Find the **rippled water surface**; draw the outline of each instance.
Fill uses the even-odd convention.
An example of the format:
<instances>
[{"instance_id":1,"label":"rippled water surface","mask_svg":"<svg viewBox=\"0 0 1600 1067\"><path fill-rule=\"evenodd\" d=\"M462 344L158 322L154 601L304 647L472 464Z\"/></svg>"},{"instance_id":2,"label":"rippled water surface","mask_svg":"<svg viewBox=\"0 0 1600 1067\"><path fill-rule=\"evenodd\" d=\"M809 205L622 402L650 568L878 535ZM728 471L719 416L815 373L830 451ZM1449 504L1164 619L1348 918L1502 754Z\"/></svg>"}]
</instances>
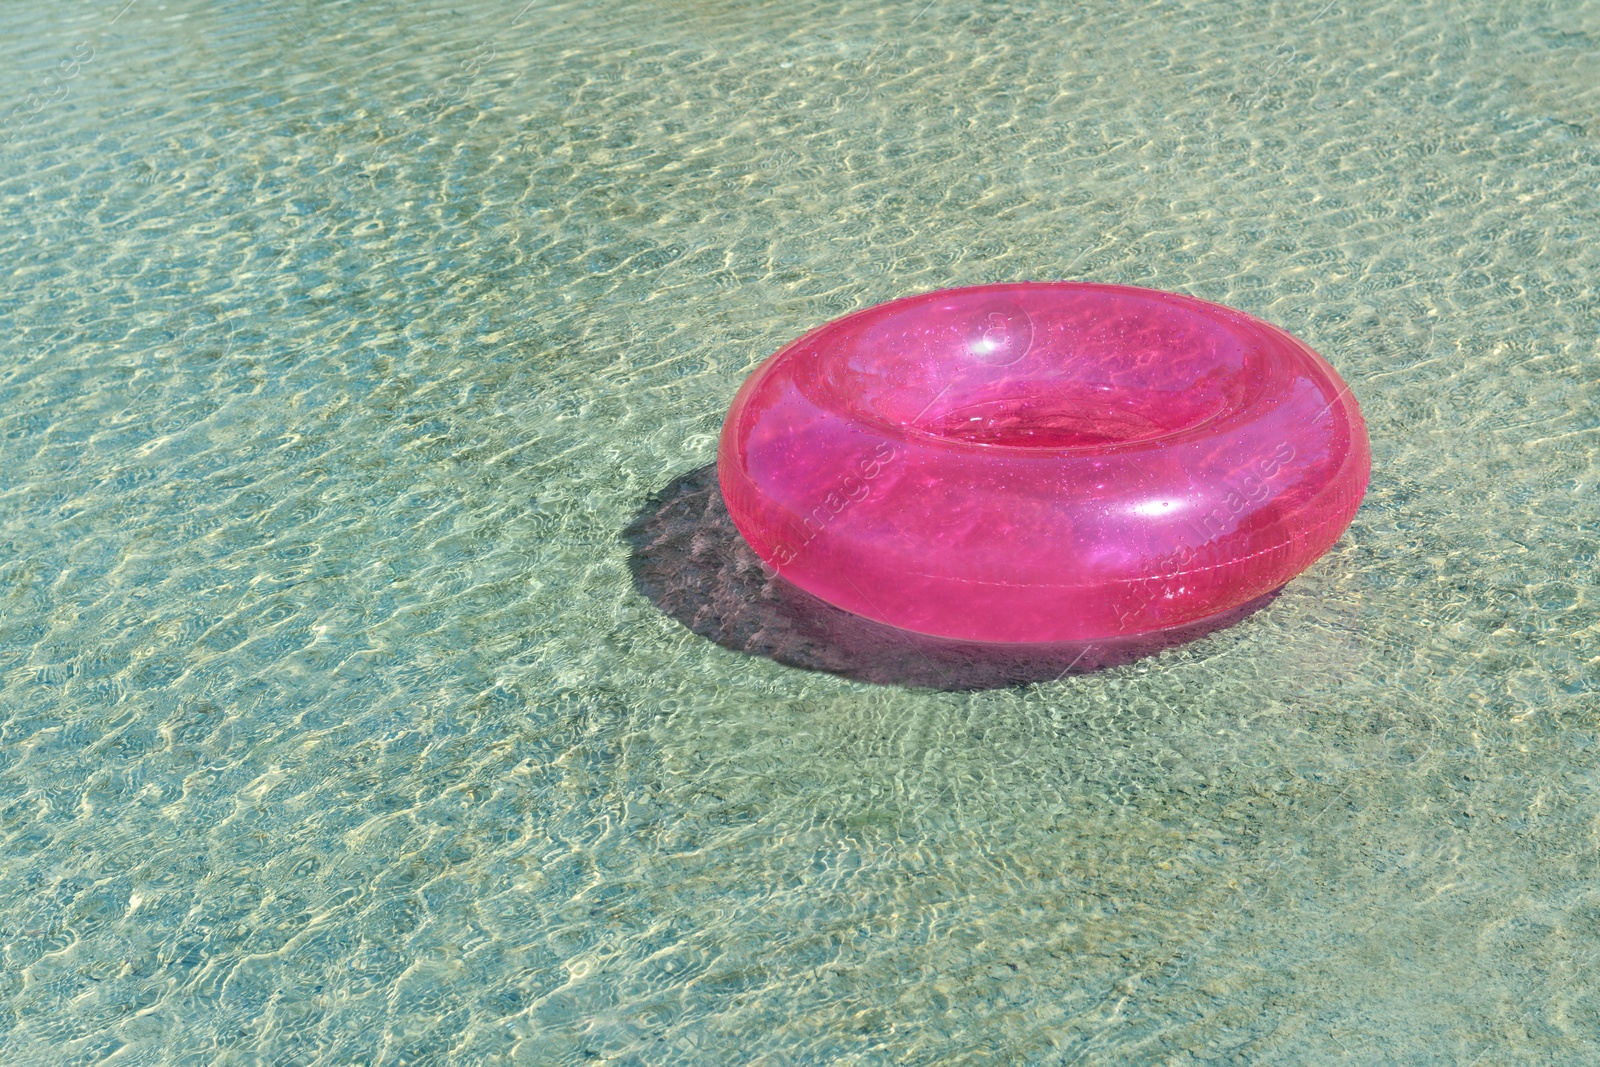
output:
<instances>
[{"instance_id":1,"label":"rippled water surface","mask_svg":"<svg viewBox=\"0 0 1600 1067\"><path fill-rule=\"evenodd\" d=\"M1593 1063L1600 1059L1600 623L1595 582L1600 526L1600 7L1592 2L987 3L467 0L448 6L291 0L62 0L0 9L0 273L0 1059L9 1064L650 1064ZM1079 674L999 675L893 648L780 595L730 537L707 474L721 417L742 376L781 342L845 310L932 287L1055 276L1155 286L1232 304L1304 336L1352 383L1372 430L1376 474L1354 527L1320 563L1240 624L1156 655Z\"/></svg>"}]
</instances>

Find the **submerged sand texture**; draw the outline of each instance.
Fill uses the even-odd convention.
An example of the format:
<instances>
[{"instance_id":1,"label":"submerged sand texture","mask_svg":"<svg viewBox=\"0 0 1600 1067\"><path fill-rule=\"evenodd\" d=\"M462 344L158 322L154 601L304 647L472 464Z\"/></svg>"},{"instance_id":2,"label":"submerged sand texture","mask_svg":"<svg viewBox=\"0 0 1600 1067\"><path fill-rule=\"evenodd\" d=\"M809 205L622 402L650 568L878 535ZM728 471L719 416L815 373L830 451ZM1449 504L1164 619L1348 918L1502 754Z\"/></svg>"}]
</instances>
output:
<instances>
[{"instance_id":1,"label":"submerged sand texture","mask_svg":"<svg viewBox=\"0 0 1600 1067\"><path fill-rule=\"evenodd\" d=\"M1594 1063L1600 1056L1600 680L1595 583L1600 527L1600 60L1597 4L1388 3L617 3L72 2L0 9L0 94L13 118L0 159L0 868L0 1059L9 1064L771 1064ZM1057 276L1158 287L1232 305L1304 337L1353 385L1370 427L1375 468L1367 503L1331 554L1234 628L1095 672L943 685L917 667L876 675L799 623L779 631L732 545L680 524L640 541L666 491L705 476L725 407L748 370L787 339L844 311L928 288Z\"/></svg>"}]
</instances>

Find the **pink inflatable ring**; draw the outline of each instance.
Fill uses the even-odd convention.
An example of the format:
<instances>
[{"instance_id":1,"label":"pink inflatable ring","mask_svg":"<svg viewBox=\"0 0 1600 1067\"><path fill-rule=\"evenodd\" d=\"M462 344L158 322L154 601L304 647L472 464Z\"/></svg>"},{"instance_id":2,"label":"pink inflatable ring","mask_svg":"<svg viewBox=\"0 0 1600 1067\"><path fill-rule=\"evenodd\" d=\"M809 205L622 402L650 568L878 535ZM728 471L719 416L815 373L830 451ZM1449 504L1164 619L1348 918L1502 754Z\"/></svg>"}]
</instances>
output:
<instances>
[{"instance_id":1,"label":"pink inflatable ring","mask_svg":"<svg viewBox=\"0 0 1600 1067\"><path fill-rule=\"evenodd\" d=\"M1352 521L1371 475L1369 442L1357 404L1338 374L1308 346L1276 327L1237 311L1186 296L1123 286L1054 282L993 285L927 293L849 314L788 343L753 372L733 400L719 443L719 481L733 522L758 555L794 584L847 611L922 634L985 642L1092 641L1168 629L1217 616L1282 586L1328 550Z\"/></svg>"}]
</instances>

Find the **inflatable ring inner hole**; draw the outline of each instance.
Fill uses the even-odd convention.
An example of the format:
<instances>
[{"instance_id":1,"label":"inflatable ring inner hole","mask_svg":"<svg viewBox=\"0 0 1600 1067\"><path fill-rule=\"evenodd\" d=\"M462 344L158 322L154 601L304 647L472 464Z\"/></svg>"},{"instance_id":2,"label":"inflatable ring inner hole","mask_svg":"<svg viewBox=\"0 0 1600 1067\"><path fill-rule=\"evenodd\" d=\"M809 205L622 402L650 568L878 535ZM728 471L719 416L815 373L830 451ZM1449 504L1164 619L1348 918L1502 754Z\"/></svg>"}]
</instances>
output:
<instances>
[{"instance_id":1,"label":"inflatable ring inner hole","mask_svg":"<svg viewBox=\"0 0 1600 1067\"><path fill-rule=\"evenodd\" d=\"M1262 347L1246 323L1228 323L1196 313L1188 305L1139 292L1121 293L1109 306L1102 292L1094 300L1066 298L1047 308L1026 310L1002 296L980 292L939 293L937 302L913 299L887 313L847 317L816 332L808 342L836 353L797 384L820 401L893 431L993 447L1062 450L1149 442L1199 427L1245 404L1263 376Z\"/></svg>"}]
</instances>

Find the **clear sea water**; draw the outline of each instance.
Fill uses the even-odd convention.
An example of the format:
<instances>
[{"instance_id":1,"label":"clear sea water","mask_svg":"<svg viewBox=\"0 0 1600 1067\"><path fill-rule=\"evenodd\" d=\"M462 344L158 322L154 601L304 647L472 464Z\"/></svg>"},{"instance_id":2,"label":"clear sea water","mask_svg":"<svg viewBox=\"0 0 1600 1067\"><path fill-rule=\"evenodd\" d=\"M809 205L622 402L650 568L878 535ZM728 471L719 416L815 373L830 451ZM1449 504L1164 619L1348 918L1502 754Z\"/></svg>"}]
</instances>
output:
<instances>
[{"instance_id":1,"label":"clear sea water","mask_svg":"<svg viewBox=\"0 0 1600 1067\"><path fill-rule=\"evenodd\" d=\"M0 1063L31 1064L1591 1064L1600 1059L1600 358L1600 4L1450 0L1086 3L463 0L450 6L289 0L58 0L0 7L0 410ZM1166 288L1237 306L1308 339L1353 385L1370 425L1376 469L1365 507L1331 554L1241 624L1141 661L1017 683L845 641L781 603L731 539L707 487L721 415L744 374L785 340L845 310L940 286L1062 276Z\"/></svg>"}]
</instances>

